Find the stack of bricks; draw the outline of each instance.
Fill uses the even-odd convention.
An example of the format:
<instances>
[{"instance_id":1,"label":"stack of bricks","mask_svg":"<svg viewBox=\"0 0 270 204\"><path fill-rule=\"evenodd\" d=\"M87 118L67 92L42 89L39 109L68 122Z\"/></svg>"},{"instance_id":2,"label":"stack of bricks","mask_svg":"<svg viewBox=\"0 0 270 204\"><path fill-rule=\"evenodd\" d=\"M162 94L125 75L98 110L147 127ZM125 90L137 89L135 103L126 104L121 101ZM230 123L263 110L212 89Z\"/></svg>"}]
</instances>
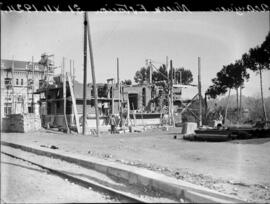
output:
<instances>
[{"instance_id":1,"label":"stack of bricks","mask_svg":"<svg viewBox=\"0 0 270 204\"><path fill-rule=\"evenodd\" d=\"M10 114L9 117L8 131L11 132L23 132L23 133L37 130L41 129L41 120L39 115L31 114Z\"/></svg>"}]
</instances>

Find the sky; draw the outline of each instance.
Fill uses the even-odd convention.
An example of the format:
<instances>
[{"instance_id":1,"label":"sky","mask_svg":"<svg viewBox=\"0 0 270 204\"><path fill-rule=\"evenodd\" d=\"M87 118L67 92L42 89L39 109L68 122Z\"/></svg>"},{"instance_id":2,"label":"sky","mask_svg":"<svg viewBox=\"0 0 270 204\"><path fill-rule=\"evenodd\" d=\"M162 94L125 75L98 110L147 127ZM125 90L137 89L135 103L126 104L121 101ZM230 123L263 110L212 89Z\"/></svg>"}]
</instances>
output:
<instances>
[{"instance_id":1,"label":"sky","mask_svg":"<svg viewBox=\"0 0 270 204\"><path fill-rule=\"evenodd\" d=\"M157 67L166 62L166 56L173 61L173 66L190 69L193 74L194 84L197 84L198 64L198 57L201 57L201 76L203 93L211 84L211 80L222 67L231 63L238 59L251 48L261 44L269 31L269 12L246 12L242 13L230 12L139 12L135 13L129 12L88 12L93 50L94 62L97 82L105 82L109 78L117 78L116 58L119 58L120 80L134 79L135 72L145 65L147 59L153 59L153 64ZM42 53L54 54L55 65L61 66L64 56L66 60L66 66L69 71L69 60L75 60L75 74L78 81L83 81L83 13L61 12L2 12L1 26L2 32L1 54L3 59L12 59L30 61L33 55L35 61L39 60ZM250 72L250 77L243 90L243 95L256 97L260 97L259 76L254 73ZM263 71L264 93L266 97L270 96L270 71ZM87 81L89 84L92 80L89 53L88 54L88 68ZM60 68L55 72L60 73Z\"/></svg>"}]
</instances>

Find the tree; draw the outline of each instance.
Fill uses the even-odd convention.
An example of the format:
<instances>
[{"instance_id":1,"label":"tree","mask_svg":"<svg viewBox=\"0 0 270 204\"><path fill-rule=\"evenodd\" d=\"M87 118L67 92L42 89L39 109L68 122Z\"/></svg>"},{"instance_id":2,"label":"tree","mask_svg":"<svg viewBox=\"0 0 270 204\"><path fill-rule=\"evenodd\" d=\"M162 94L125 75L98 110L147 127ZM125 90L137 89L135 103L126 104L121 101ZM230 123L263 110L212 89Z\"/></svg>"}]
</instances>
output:
<instances>
[{"instance_id":1,"label":"tree","mask_svg":"<svg viewBox=\"0 0 270 204\"><path fill-rule=\"evenodd\" d=\"M193 80L193 76L191 71L186 69L183 68L185 67L183 67L179 68L173 69L173 75L176 83L180 83L186 85L191 84ZM170 73L168 74L171 74L171 70Z\"/></svg>"},{"instance_id":2,"label":"tree","mask_svg":"<svg viewBox=\"0 0 270 204\"><path fill-rule=\"evenodd\" d=\"M174 82L179 83L182 81L182 84L186 84L184 85L190 84L193 80L193 76L191 71L182 67L180 68L173 68L173 78L175 79ZM163 63L157 70L153 70L152 75L152 83L158 85L163 82L167 83L171 80L168 80L168 72L166 67ZM149 81L150 67L146 68L144 67L135 73L135 74L134 78L135 82L141 84L146 81ZM171 69L169 72L169 79L171 79Z\"/></svg>"},{"instance_id":3,"label":"tree","mask_svg":"<svg viewBox=\"0 0 270 204\"><path fill-rule=\"evenodd\" d=\"M255 48L251 48L248 53L245 53L242 57L242 58L244 65L254 72L259 73L260 77L260 81L261 97L264 120L267 121L267 117L264 100L263 91L262 72L262 71L266 70L270 70L270 32L269 32L265 40L261 45L262 46L256 46Z\"/></svg>"},{"instance_id":4,"label":"tree","mask_svg":"<svg viewBox=\"0 0 270 204\"><path fill-rule=\"evenodd\" d=\"M142 84L149 79L149 77L150 69L148 68L143 67L138 71L136 71L134 78L135 82L141 84Z\"/></svg>"},{"instance_id":5,"label":"tree","mask_svg":"<svg viewBox=\"0 0 270 204\"><path fill-rule=\"evenodd\" d=\"M132 85L132 81L130 79L122 81L122 84L125 85Z\"/></svg>"},{"instance_id":6,"label":"tree","mask_svg":"<svg viewBox=\"0 0 270 204\"><path fill-rule=\"evenodd\" d=\"M229 102L230 93L231 89L235 87L237 94L237 116L238 114L238 88L243 85L245 79L249 79L249 75L243 63L244 62L240 60L236 60L235 62L223 67L217 74L216 78L212 79L213 85L212 85L207 89L206 94L207 96L208 94L211 98L215 98L219 95L222 95L226 93L229 88L229 93L228 100ZM228 103L228 101L227 104L225 112L225 121L227 117Z\"/></svg>"}]
</instances>

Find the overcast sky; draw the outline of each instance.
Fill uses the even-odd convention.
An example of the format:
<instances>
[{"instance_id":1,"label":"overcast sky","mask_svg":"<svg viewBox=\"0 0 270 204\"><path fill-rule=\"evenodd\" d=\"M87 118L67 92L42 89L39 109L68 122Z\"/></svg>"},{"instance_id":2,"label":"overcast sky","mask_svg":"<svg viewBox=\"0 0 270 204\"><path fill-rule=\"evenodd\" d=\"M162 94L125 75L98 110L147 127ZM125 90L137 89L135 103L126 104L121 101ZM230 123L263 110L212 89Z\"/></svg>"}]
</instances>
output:
<instances>
[{"instance_id":1,"label":"overcast sky","mask_svg":"<svg viewBox=\"0 0 270 204\"><path fill-rule=\"evenodd\" d=\"M93 47L94 60L97 82L104 82L109 78L116 77L116 58L119 57L120 63L120 79L133 79L135 72L145 65L145 59L152 59L156 67L165 62L167 56L172 59L174 67L184 67L192 71L195 85L197 81L198 56L201 56L202 82L203 92L211 84L211 80L222 67L238 59L251 48L263 42L269 30L269 12L251 12L240 15L233 12L163 12L131 13L109 12L105 13L89 12L89 17ZM30 61L32 56L38 62L42 53L55 54L55 64L61 65L63 57L75 60L77 80L82 81L83 77L83 13L61 12L57 13L47 12L34 12L8 13L2 12L2 59L13 59ZM259 79L258 75L253 74L242 93L247 96L259 96ZM265 71L263 75L265 96L270 96L270 71ZM88 83L92 80L91 76L90 63L88 54Z\"/></svg>"}]
</instances>

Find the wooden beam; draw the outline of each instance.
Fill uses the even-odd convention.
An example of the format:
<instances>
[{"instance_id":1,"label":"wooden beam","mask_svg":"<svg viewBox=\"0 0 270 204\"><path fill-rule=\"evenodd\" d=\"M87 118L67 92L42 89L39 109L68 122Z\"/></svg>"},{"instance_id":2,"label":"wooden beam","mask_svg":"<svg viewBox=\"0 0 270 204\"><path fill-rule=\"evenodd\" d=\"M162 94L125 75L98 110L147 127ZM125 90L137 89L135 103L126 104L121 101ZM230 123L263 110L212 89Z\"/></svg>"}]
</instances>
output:
<instances>
[{"instance_id":1,"label":"wooden beam","mask_svg":"<svg viewBox=\"0 0 270 204\"><path fill-rule=\"evenodd\" d=\"M83 77L83 119L82 130L82 134L84 135L86 134L85 130L86 132L86 108L87 104L86 99L86 95L87 77L87 20L86 11L84 14L84 53L83 64L84 68Z\"/></svg>"},{"instance_id":2,"label":"wooden beam","mask_svg":"<svg viewBox=\"0 0 270 204\"><path fill-rule=\"evenodd\" d=\"M98 105L98 101L97 99L98 97L96 84L95 71L94 63L93 52L91 39L90 26L88 18L88 15L86 11L86 17L88 32L87 31L88 37L89 48L91 64L92 78L93 83L94 87L94 95L95 105L96 121L96 128L97 136L99 136L99 116Z\"/></svg>"},{"instance_id":3,"label":"wooden beam","mask_svg":"<svg viewBox=\"0 0 270 204\"><path fill-rule=\"evenodd\" d=\"M79 122L78 111L77 113L76 99L74 93L72 81L70 76L68 74L68 79L70 90L72 101L73 108L74 112L76 125L77 129L77 131L80 135L81 131Z\"/></svg>"},{"instance_id":4,"label":"wooden beam","mask_svg":"<svg viewBox=\"0 0 270 204\"><path fill-rule=\"evenodd\" d=\"M64 99L63 104L64 108L63 109L64 117L66 128L68 133L70 133L70 131L67 119L66 112L66 79L65 64L65 58L63 58L63 73L64 71L63 80L63 101Z\"/></svg>"},{"instance_id":5,"label":"wooden beam","mask_svg":"<svg viewBox=\"0 0 270 204\"><path fill-rule=\"evenodd\" d=\"M199 127L203 126L202 125L202 102L201 87L201 60L199 56L198 59L198 86L199 102L199 109L200 107L199 114Z\"/></svg>"},{"instance_id":6,"label":"wooden beam","mask_svg":"<svg viewBox=\"0 0 270 204\"><path fill-rule=\"evenodd\" d=\"M187 105L182 104L184 105L182 106L186 106L185 107L180 113L181 114L194 102L194 99L199 95L197 94L196 94Z\"/></svg>"}]
</instances>

